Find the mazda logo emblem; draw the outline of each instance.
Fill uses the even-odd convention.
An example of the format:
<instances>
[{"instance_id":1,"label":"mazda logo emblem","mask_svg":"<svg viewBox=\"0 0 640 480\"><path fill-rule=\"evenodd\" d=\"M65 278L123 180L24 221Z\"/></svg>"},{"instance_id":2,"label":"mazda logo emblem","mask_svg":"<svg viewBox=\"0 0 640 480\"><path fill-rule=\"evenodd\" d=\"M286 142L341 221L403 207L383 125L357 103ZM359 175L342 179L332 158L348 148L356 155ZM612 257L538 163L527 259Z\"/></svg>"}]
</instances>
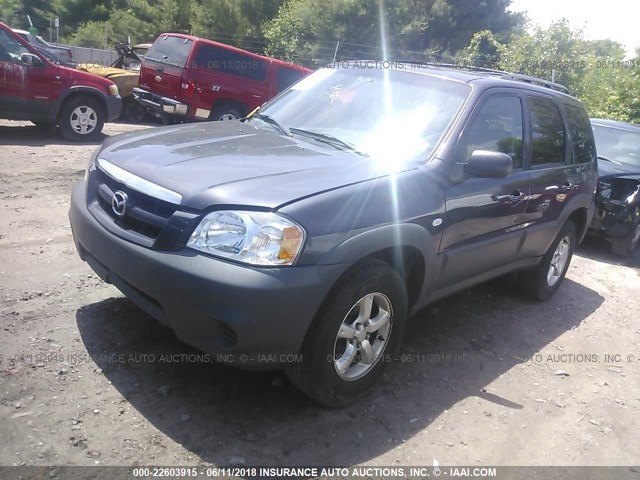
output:
<instances>
[{"instance_id":1,"label":"mazda logo emblem","mask_svg":"<svg viewBox=\"0 0 640 480\"><path fill-rule=\"evenodd\" d=\"M128 198L126 193L120 190L115 192L112 198L111 204L113 212L119 217L125 216L126 211Z\"/></svg>"}]
</instances>

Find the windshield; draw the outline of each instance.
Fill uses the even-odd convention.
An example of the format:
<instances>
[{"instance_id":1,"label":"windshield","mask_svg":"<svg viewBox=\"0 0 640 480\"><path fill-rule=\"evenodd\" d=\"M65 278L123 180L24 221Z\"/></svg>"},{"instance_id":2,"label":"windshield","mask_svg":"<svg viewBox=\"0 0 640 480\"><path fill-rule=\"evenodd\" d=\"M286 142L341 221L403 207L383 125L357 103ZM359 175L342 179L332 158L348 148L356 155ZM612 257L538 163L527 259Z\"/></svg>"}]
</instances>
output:
<instances>
[{"instance_id":1,"label":"windshield","mask_svg":"<svg viewBox=\"0 0 640 480\"><path fill-rule=\"evenodd\" d=\"M621 128L612 126L597 125L593 124L593 129L598 155L606 159L640 168L640 127L637 132Z\"/></svg>"},{"instance_id":2,"label":"windshield","mask_svg":"<svg viewBox=\"0 0 640 480\"><path fill-rule=\"evenodd\" d=\"M451 80L399 70L367 69L350 68L346 69L327 69L320 69L299 82L258 113L270 117L295 136L311 141L315 138L308 133L323 134L325 138L316 135L318 140L327 141L326 135L335 138L334 146L349 145L353 151L360 152L389 164L399 165L408 161L429 158L471 92L469 85ZM260 115L252 121L261 122Z\"/></svg>"}]
</instances>

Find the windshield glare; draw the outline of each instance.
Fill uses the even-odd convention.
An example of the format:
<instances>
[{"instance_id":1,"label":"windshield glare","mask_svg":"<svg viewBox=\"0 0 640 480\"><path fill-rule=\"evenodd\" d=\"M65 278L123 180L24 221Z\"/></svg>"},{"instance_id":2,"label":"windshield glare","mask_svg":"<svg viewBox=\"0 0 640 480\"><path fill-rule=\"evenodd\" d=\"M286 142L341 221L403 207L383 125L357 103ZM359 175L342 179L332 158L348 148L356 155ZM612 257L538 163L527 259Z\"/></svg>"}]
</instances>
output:
<instances>
[{"instance_id":1,"label":"windshield glare","mask_svg":"<svg viewBox=\"0 0 640 480\"><path fill-rule=\"evenodd\" d=\"M443 78L397 70L368 69L327 69L320 69L299 82L259 113L270 116L285 128L296 128L330 135L350 144L358 151L383 162L397 165L410 160L423 160L429 157L471 92L471 87L466 84Z\"/></svg>"},{"instance_id":2,"label":"windshield glare","mask_svg":"<svg viewBox=\"0 0 640 480\"><path fill-rule=\"evenodd\" d=\"M593 129L598 155L606 159L640 168L640 133L634 132L619 128L599 125L593 125Z\"/></svg>"}]
</instances>

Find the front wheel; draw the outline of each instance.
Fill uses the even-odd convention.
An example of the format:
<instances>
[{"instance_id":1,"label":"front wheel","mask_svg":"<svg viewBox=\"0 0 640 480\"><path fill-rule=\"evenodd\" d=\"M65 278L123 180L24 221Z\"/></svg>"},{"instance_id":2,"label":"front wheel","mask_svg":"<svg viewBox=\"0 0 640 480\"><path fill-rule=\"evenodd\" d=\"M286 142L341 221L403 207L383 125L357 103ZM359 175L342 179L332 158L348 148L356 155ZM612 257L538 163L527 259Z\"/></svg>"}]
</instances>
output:
<instances>
[{"instance_id":1,"label":"front wheel","mask_svg":"<svg viewBox=\"0 0 640 480\"><path fill-rule=\"evenodd\" d=\"M576 230L573 222L567 221L564 225L546 253L538 265L532 269L526 271L520 272L520 284L524 293L531 298L537 300L546 300L551 297L559 287L565 276L571 261L576 242Z\"/></svg>"},{"instance_id":2,"label":"front wheel","mask_svg":"<svg viewBox=\"0 0 640 480\"><path fill-rule=\"evenodd\" d=\"M80 96L82 97L73 98L65 103L60 111L59 120L59 127L61 132L68 140L75 141L89 141L94 139L101 133L105 120L105 115L102 107L98 101L90 97Z\"/></svg>"},{"instance_id":3,"label":"front wheel","mask_svg":"<svg viewBox=\"0 0 640 480\"><path fill-rule=\"evenodd\" d=\"M302 350L302 361L287 367L287 373L293 384L310 397L322 404L332 407L344 406L357 400L377 383L403 335L407 314L407 296L404 283L397 270L386 263L378 260L370 260L355 267L338 282L313 322L307 333Z\"/></svg>"}]
</instances>

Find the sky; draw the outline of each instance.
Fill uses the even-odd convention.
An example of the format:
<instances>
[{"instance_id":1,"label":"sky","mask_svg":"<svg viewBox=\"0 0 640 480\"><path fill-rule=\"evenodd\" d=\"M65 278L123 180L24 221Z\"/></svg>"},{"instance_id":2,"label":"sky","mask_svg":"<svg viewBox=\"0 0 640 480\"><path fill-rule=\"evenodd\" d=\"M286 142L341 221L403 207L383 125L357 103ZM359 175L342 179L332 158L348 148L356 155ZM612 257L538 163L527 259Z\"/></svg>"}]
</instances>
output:
<instances>
[{"instance_id":1,"label":"sky","mask_svg":"<svg viewBox=\"0 0 640 480\"><path fill-rule=\"evenodd\" d=\"M640 27L638 23L640 11L640 2L636 0L513 0L509 9L515 11L526 11L531 22L546 27L552 22L565 16L572 28L581 28L586 39L592 40L610 38L624 45L628 57L634 56L636 48L640 47Z\"/></svg>"}]
</instances>

